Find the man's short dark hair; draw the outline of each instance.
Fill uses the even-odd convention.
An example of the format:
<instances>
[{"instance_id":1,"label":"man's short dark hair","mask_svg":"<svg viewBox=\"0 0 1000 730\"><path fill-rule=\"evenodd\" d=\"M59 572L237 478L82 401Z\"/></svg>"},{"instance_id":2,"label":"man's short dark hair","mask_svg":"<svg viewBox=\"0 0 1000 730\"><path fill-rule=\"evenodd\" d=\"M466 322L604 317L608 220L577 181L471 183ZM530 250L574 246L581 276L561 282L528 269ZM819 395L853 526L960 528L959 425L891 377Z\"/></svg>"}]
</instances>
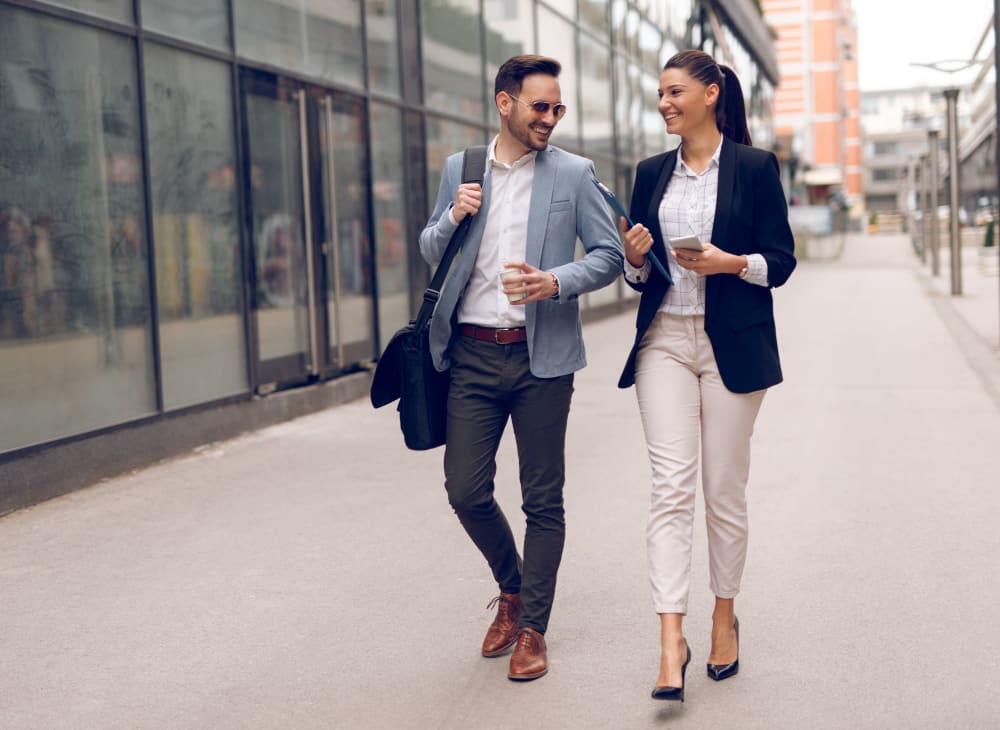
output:
<instances>
[{"instance_id":1,"label":"man's short dark hair","mask_svg":"<svg viewBox=\"0 0 1000 730\"><path fill-rule=\"evenodd\" d=\"M502 91L512 95L519 95L524 77L534 74L542 74L557 77L561 70L561 64L553 58L530 54L525 54L512 57L503 63L497 73L495 80L495 96Z\"/></svg>"}]
</instances>

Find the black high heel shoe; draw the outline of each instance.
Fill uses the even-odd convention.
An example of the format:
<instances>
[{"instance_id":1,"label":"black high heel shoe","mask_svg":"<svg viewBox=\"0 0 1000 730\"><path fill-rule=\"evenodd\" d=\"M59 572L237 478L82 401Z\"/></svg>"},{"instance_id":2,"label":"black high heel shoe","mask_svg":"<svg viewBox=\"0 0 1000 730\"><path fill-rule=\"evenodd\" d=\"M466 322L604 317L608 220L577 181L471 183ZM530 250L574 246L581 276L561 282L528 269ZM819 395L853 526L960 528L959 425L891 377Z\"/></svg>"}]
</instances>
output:
<instances>
[{"instance_id":1,"label":"black high heel shoe","mask_svg":"<svg viewBox=\"0 0 1000 730\"><path fill-rule=\"evenodd\" d=\"M739 670L739 625L738 618L734 618L734 627L736 635L737 647L737 657L732 663L726 664L707 664L707 673L710 678L716 681L721 681L737 674Z\"/></svg>"},{"instance_id":2,"label":"black high heel shoe","mask_svg":"<svg viewBox=\"0 0 1000 730\"><path fill-rule=\"evenodd\" d=\"M686 659L682 667L682 679L680 687L662 686L656 686L652 691L651 697L658 700L677 701L684 702L684 680L687 667L691 659L690 647L685 639L685 645L687 654Z\"/></svg>"}]
</instances>

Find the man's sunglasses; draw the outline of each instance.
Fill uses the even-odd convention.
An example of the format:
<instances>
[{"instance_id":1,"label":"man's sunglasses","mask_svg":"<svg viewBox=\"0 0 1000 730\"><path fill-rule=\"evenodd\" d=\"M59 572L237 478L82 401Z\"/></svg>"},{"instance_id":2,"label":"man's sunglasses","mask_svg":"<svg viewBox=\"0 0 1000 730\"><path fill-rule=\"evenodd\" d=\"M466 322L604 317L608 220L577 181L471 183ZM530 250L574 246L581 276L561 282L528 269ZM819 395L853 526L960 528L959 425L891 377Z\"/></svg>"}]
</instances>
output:
<instances>
[{"instance_id":1,"label":"man's sunglasses","mask_svg":"<svg viewBox=\"0 0 1000 730\"><path fill-rule=\"evenodd\" d=\"M508 96L516 102L521 103L530 108L538 114L543 115L547 114L551 108L556 120L560 120L566 114L567 108L563 103L551 103L539 100L531 102L525 102L514 96L508 93Z\"/></svg>"}]
</instances>

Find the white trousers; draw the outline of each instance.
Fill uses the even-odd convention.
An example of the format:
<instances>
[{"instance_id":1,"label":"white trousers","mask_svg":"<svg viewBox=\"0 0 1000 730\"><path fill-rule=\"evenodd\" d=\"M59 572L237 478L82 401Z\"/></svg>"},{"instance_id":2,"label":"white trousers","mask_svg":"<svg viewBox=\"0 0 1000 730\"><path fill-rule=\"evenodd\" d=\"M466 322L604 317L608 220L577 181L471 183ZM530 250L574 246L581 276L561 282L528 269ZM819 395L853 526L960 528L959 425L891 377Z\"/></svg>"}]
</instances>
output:
<instances>
[{"instance_id":1,"label":"white trousers","mask_svg":"<svg viewBox=\"0 0 1000 730\"><path fill-rule=\"evenodd\" d=\"M746 557L748 532L746 489L750 460L750 444L754 423L766 390L741 395L729 391L722 382L702 316L677 316L660 312L645 335L637 358L636 390L652 471L652 493L647 535L648 564L655 612L687 614L695 505L700 448L702 484L706 508L711 590L720 599L738 595Z\"/></svg>"}]
</instances>

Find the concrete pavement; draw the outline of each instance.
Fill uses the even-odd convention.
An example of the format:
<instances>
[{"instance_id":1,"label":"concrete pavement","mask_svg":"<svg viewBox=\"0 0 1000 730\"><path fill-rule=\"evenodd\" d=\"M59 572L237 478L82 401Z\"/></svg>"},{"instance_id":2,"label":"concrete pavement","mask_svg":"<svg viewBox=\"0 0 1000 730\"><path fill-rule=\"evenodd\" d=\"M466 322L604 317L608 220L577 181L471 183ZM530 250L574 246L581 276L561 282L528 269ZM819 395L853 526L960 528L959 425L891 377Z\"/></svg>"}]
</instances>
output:
<instances>
[{"instance_id":1,"label":"concrete pavement","mask_svg":"<svg viewBox=\"0 0 1000 730\"><path fill-rule=\"evenodd\" d=\"M441 452L405 452L393 412L359 401L225 442L0 519L0 728L513 728L991 728L1000 725L997 555L1000 550L1000 408L902 236L858 236L838 262L805 263L775 298L786 381L767 395L756 431L750 492L751 549L739 611L742 639L741 674L718 684L704 676L710 616L704 532L699 515L691 609L685 628L694 654L684 706L653 702L648 696L658 668L658 627L646 586L644 540L648 469L633 392L614 388L632 331L631 314L587 326L590 366L578 376L569 433L568 539L549 633L550 674L526 685L506 680L507 661L477 656L496 586L448 508L441 484ZM520 536L515 456L508 432L499 458L498 497Z\"/></svg>"}]
</instances>

